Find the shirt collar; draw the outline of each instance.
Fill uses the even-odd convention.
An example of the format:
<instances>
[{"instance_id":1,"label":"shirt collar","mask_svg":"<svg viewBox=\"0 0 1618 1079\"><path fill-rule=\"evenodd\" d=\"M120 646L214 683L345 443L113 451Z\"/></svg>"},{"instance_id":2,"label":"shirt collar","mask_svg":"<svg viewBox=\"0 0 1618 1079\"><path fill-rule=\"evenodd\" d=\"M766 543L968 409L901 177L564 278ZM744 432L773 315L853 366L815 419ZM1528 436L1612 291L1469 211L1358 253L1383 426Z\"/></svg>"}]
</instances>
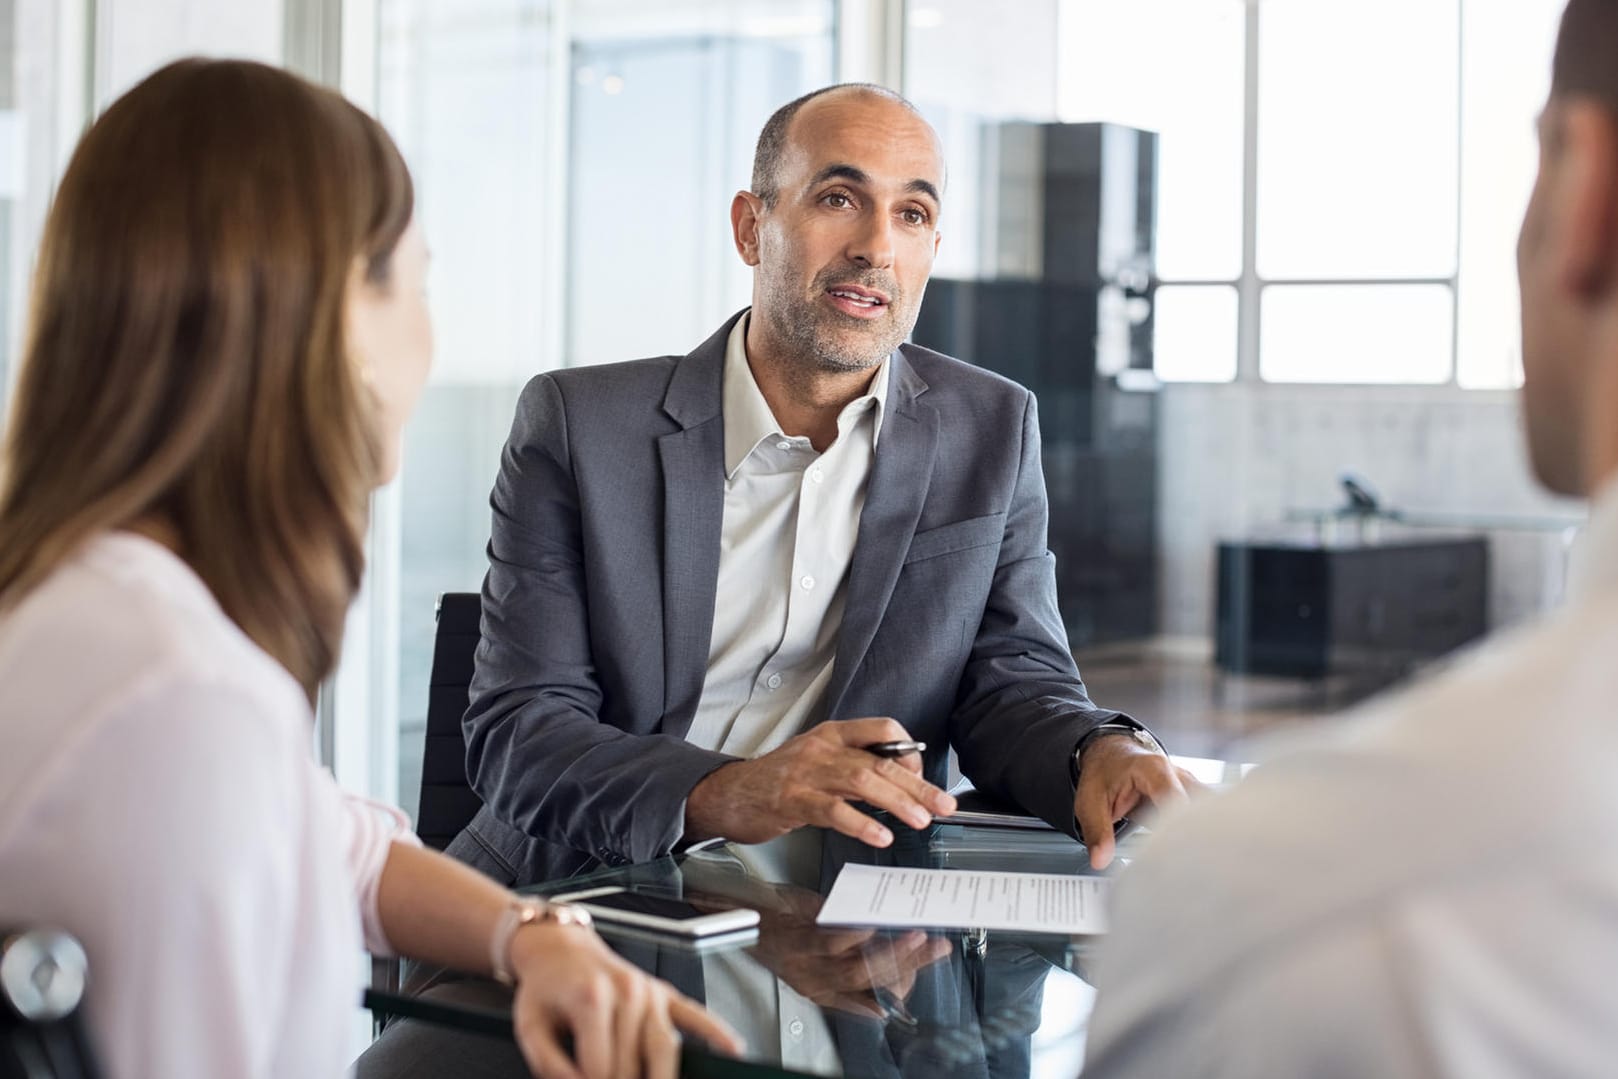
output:
<instances>
[{"instance_id":1,"label":"shirt collar","mask_svg":"<svg viewBox=\"0 0 1618 1079\"><path fill-rule=\"evenodd\" d=\"M1576 544L1569 573L1568 595L1576 602L1590 599L1601 593L1618 591L1618 474L1608 479L1592 500L1590 516Z\"/></svg>"},{"instance_id":2,"label":"shirt collar","mask_svg":"<svg viewBox=\"0 0 1618 1079\"><path fill-rule=\"evenodd\" d=\"M724 460L727 479L732 477L756 447L767 439L782 437L780 425L758 387L747 360L745 343L750 311L737 320L728 337L723 370L722 405L724 420ZM845 406L838 418L840 439L869 410L872 414L871 444L874 451L880 435L889 380L890 359L884 357L866 394Z\"/></svg>"}]
</instances>

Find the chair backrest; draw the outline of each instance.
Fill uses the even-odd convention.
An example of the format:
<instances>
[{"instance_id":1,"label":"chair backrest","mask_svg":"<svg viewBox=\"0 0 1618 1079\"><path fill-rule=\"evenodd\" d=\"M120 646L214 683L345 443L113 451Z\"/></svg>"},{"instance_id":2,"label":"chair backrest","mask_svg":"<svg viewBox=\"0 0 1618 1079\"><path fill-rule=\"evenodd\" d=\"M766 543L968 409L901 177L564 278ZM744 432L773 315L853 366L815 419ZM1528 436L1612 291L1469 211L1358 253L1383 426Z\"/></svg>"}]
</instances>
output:
<instances>
[{"instance_id":1,"label":"chair backrest","mask_svg":"<svg viewBox=\"0 0 1618 1079\"><path fill-rule=\"evenodd\" d=\"M83 949L73 937L56 930L34 929L17 932L0 932L0 1079L94 1079L101 1074L79 1007L87 979L87 961Z\"/></svg>"},{"instance_id":2,"label":"chair backrest","mask_svg":"<svg viewBox=\"0 0 1618 1079\"><path fill-rule=\"evenodd\" d=\"M444 593L439 597L434 651L429 682L429 694L417 831L424 844L442 850L473 817L482 804L468 783L462 720L469 703L469 689L480 632L481 598L478 593Z\"/></svg>"}]
</instances>

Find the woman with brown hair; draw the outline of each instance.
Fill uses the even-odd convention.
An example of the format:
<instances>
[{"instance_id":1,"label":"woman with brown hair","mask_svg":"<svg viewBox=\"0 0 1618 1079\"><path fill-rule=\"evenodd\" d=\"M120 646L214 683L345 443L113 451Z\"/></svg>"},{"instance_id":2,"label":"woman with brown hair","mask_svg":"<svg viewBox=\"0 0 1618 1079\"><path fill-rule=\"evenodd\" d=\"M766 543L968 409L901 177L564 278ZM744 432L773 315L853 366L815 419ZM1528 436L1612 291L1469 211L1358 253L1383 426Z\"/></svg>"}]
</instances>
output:
<instances>
[{"instance_id":1,"label":"woman with brown hair","mask_svg":"<svg viewBox=\"0 0 1618 1079\"><path fill-rule=\"evenodd\" d=\"M360 943L513 981L517 1037L528 1063L550 1077L673 1076L679 1027L732 1049L735 1038L702 1008L617 959L572 910L526 901L414 842L398 812L344 795L311 757L311 699L336 662L344 616L361 578L368 495L397 470L401 429L427 376L432 344L423 291L426 262L406 166L381 126L338 96L265 65L186 60L157 72L113 105L85 136L68 167L47 223L35 278L29 339L6 436L0 501L0 923L61 926L85 943L93 977L86 1008L104 1060L116 1076L313 1076L339 1073L357 999Z\"/></svg>"}]
</instances>

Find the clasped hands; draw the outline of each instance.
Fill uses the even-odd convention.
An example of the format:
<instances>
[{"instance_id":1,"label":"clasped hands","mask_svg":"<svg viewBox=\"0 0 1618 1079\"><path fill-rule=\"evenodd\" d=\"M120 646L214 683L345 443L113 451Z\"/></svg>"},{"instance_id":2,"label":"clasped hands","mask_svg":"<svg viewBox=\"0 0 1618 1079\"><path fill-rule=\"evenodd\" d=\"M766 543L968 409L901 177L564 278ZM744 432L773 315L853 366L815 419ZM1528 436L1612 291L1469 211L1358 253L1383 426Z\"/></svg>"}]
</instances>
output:
<instances>
[{"instance_id":1,"label":"clasped hands","mask_svg":"<svg viewBox=\"0 0 1618 1079\"><path fill-rule=\"evenodd\" d=\"M859 800L920 830L956 808L955 798L922 778L920 757L913 755L895 759L877 757L863 747L912 737L891 717L824 722L756 759L728 763L706 776L691 790L686 809L686 839L693 842L720 837L743 844L762 843L804 826L828 828L882 849L894 841L890 830L849 803ZM1115 854L1114 821L1149 805L1164 807L1184 802L1197 781L1162 755L1123 735L1104 735L1089 743L1081 760L1073 813L1088 844L1093 868L1106 868Z\"/></svg>"}]
</instances>

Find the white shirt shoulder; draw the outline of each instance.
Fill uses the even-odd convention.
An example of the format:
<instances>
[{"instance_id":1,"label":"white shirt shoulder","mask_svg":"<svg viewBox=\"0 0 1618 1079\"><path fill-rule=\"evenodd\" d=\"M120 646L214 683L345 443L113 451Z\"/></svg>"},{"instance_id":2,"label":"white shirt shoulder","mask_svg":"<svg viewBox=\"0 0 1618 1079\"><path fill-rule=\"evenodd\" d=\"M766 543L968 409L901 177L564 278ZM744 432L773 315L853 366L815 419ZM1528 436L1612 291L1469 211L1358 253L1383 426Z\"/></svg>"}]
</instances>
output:
<instances>
[{"instance_id":1,"label":"white shirt shoulder","mask_svg":"<svg viewBox=\"0 0 1618 1079\"><path fill-rule=\"evenodd\" d=\"M223 616L199 580L173 556L134 536L111 536L95 541L0 621L0 722L14 751L0 759L0 921L63 927L84 942L92 968L87 1010L103 1059L115 1075L250 1076L335 1074L343 1066L361 945L360 918L345 843L354 832L345 798L311 757L310 709L294 681Z\"/></svg>"},{"instance_id":2,"label":"white shirt shoulder","mask_svg":"<svg viewBox=\"0 0 1618 1079\"><path fill-rule=\"evenodd\" d=\"M1145 1073L1222 1076L1373 1074L1546 1074L1543 1065L1618 1059L1618 1025L1591 1011L1589 1001L1605 999L1618 933L1618 788L1612 774L1618 743L1611 702L1618 697L1618 600L1603 597L1491 642L1413 689L1372 706L1264 762L1241 786L1170 820L1118 882L1115 924L1095 967L1100 994L1090 1053L1100 1075Z\"/></svg>"}]
</instances>

